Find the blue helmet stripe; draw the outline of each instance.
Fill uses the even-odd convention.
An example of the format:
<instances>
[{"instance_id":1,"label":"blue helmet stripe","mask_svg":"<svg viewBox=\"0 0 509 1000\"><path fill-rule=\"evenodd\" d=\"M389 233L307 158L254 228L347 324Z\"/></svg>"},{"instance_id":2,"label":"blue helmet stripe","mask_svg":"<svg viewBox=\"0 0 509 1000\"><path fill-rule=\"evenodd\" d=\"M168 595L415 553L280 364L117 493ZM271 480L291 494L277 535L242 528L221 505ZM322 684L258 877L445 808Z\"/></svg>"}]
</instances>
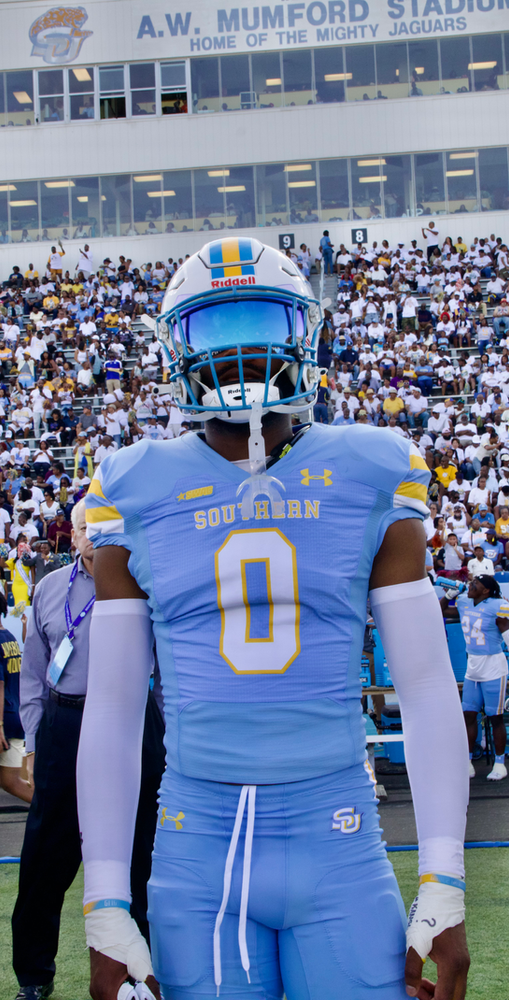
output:
<instances>
[{"instance_id":1,"label":"blue helmet stripe","mask_svg":"<svg viewBox=\"0 0 509 1000\"><path fill-rule=\"evenodd\" d=\"M238 238L239 250L239 257L240 261L253 261L253 252L252 243L250 239L246 238ZM255 273L253 271L248 273Z\"/></svg>"},{"instance_id":2,"label":"blue helmet stripe","mask_svg":"<svg viewBox=\"0 0 509 1000\"><path fill-rule=\"evenodd\" d=\"M223 262L223 256L222 241L215 241L211 243L209 248L210 262L211 265L221 265Z\"/></svg>"}]
</instances>

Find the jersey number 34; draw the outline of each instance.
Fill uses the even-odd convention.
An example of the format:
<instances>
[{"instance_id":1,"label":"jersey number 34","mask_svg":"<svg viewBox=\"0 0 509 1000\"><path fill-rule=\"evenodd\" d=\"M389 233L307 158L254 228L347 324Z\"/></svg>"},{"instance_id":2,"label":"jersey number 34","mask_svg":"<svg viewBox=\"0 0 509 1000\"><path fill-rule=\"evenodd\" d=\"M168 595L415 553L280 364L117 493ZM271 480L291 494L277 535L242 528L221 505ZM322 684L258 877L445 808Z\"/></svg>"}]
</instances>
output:
<instances>
[{"instance_id":1,"label":"jersey number 34","mask_svg":"<svg viewBox=\"0 0 509 1000\"><path fill-rule=\"evenodd\" d=\"M471 626L470 615L464 615L461 620L462 629L466 640L470 640L471 643L475 642L477 646L485 646L485 636L483 631L481 630L483 622L481 617L478 617Z\"/></svg>"},{"instance_id":2,"label":"jersey number 34","mask_svg":"<svg viewBox=\"0 0 509 1000\"><path fill-rule=\"evenodd\" d=\"M277 527L267 529L231 531L215 555L215 571L218 604L221 614L220 654L237 674L284 673L300 652L300 610L295 547Z\"/></svg>"}]
</instances>

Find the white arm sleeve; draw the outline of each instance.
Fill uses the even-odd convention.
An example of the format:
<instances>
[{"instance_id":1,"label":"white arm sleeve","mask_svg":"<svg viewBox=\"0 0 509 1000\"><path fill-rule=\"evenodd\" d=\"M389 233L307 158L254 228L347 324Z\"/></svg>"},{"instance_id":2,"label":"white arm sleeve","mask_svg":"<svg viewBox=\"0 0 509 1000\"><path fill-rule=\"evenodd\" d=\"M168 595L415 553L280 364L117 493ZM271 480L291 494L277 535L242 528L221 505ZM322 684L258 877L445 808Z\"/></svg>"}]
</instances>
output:
<instances>
[{"instance_id":1,"label":"white arm sleeve","mask_svg":"<svg viewBox=\"0 0 509 1000\"><path fill-rule=\"evenodd\" d=\"M464 878L463 849L469 789L467 736L457 686L451 667L441 609L429 579L371 590L370 597L372 610L385 652L392 679L399 699L405 743L405 753L415 812L419 843L419 874L441 873Z\"/></svg>"},{"instance_id":2,"label":"white arm sleeve","mask_svg":"<svg viewBox=\"0 0 509 1000\"><path fill-rule=\"evenodd\" d=\"M141 774L141 750L153 646L151 623L147 601L138 599L96 602L91 623L88 686L78 753L77 776L79 824L82 835L85 876L84 904L107 898L130 902L130 866Z\"/></svg>"}]
</instances>

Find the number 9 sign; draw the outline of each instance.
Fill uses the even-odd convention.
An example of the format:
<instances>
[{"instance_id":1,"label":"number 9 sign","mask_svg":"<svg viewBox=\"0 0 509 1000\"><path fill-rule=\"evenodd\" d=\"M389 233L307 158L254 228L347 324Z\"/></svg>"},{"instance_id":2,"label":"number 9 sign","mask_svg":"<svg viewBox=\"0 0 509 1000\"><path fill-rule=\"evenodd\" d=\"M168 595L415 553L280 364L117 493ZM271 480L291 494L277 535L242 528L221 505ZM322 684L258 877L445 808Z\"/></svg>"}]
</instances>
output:
<instances>
[{"instance_id":1,"label":"number 9 sign","mask_svg":"<svg viewBox=\"0 0 509 1000\"><path fill-rule=\"evenodd\" d=\"M294 234L279 234L279 249L284 251L294 248L295 244L294 238Z\"/></svg>"}]
</instances>

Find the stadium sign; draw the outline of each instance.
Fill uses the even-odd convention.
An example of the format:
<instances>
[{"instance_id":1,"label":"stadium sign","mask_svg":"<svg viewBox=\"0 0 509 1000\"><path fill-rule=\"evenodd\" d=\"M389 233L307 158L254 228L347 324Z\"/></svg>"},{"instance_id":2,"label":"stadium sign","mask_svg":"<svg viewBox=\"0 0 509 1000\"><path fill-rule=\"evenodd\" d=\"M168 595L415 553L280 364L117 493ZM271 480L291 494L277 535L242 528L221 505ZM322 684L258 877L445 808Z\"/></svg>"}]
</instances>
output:
<instances>
[{"instance_id":1,"label":"stadium sign","mask_svg":"<svg viewBox=\"0 0 509 1000\"><path fill-rule=\"evenodd\" d=\"M248 6L234 6L222 0L131 0L122 4L115 0L88 0L85 6L48 7L46 3L2 3L3 31L0 39L2 68L19 68L33 64L31 56L53 65L80 62L99 63L149 58L160 59L233 51L240 52L289 49L343 44L350 45L406 38L413 39L499 32L508 30L509 0L297 0L272 0L268 3L252 3Z\"/></svg>"}]
</instances>

